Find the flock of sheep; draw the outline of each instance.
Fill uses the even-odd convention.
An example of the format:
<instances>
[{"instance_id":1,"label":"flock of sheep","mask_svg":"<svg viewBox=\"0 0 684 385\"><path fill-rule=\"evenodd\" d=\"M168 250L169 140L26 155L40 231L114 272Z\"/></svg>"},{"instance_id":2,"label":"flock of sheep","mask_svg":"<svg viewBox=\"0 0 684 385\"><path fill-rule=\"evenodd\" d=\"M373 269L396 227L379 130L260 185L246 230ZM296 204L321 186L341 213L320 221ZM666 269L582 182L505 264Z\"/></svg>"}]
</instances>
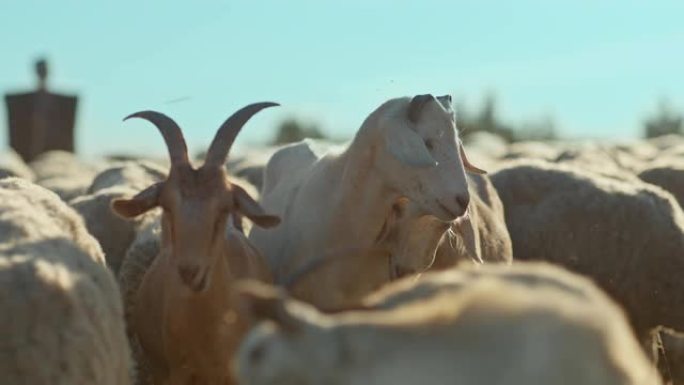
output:
<instances>
[{"instance_id":1,"label":"flock of sheep","mask_svg":"<svg viewBox=\"0 0 684 385\"><path fill-rule=\"evenodd\" d=\"M203 159L190 159L182 131L170 117L149 110L127 117L147 120L162 133L170 160L112 158L86 162L64 152L47 152L27 165L10 150L0 157L0 383L23 385L62 384L360 385L505 384L639 385L684 384L684 306L684 211L684 138L673 136L622 144L524 142L508 145L488 134L472 134L466 153L458 132L449 96L422 95L389 100L370 113L349 143L340 146L307 140L253 155L228 154L239 131L255 113L278 104L256 102L237 111L222 124Z\"/></svg>"}]
</instances>

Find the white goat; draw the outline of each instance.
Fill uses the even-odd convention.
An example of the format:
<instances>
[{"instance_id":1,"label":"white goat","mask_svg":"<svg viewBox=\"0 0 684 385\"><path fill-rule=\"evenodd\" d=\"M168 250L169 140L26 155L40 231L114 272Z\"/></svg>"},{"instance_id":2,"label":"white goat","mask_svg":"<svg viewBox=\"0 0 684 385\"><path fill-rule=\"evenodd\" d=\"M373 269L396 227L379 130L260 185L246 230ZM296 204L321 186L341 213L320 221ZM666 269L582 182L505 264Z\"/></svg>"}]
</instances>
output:
<instances>
[{"instance_id":1,"label":"white goat","mask_svg":"<svg viewBox=\"0 0 684 385\"><path fill-rule=\"evenodd\" d=\"M450 221L464 214L470 199L467 187L464 168L477 172L481 171L468 163L457 135L450 96L435 98L431 95L420 95L413 98L392 99L375 110L364 122L352 142L341 152L321 155L309 140L285 147L274 154L267 166L262 194L262 204L265 210L280 216L284 220L279 227L271 229L253 229L249 239L266 255L277 280L281 280L289 274L312 260L342 247L371 248L381 231L387 214L397 199L404 196L415 202L425 212L445 221Z\"/></svg>"}]
</instances>

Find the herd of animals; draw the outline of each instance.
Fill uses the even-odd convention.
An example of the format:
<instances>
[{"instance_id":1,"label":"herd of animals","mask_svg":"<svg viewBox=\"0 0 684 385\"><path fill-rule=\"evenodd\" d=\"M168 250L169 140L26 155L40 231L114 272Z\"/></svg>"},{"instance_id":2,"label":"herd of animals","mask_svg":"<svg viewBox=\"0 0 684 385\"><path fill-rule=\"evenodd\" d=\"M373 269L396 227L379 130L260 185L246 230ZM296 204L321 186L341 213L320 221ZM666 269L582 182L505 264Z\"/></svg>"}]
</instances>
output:
<instances>
[{"instance_id":1,"label":"herd of animals","mask_svg":"<svg viewBox=\"0 0 684 385\"><path fill-rule=\"evenodd\" d=\"M437 385L452 384L639 385L684 384L684 271L684 137L672 136L617 144L522 142L508 145L493 135L473 134L463 148L449 96L420 95L389 100L370 113L349 143L334 145L308 140L263 151L230 151L236 136L253 115L278 104L266 102L251 104L235 112L219 128L205 155L190 157L181 129L168 115L144 110L126 118L147 120L159 130L168 150L169 160L118 157L85 161L65 152L47 152L28 164L8 150L0 158L0 383L22 385L64 384L273 385ZM122 125L122 135L135 135Z\"/></svg>"}]
</instances>

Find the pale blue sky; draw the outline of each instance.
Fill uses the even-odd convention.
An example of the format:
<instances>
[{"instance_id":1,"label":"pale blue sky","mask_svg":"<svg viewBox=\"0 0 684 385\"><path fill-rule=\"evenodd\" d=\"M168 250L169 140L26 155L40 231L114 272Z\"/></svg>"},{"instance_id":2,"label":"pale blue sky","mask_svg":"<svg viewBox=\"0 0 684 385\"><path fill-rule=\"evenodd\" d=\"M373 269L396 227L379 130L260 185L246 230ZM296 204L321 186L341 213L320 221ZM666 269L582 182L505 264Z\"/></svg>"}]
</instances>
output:
<instances>
[{"instance_id":1,"label":"pale blue sky","mask_svg":"<svg viewBox=\"0 0 684 385\"><path fill-rule=\"evenodd\" d=\"M317 1L184 1L69 1L3 0L0 4L0 91L20 90L33 85L32 58L44 53L50 61L53 89L77 93L82 97L78 119L78 149L88 155L103 152L163 152L165 147L155 128L143 122L121 122L122 117L137 110L154 108L175 118L184 129L191 149L198 149L208 144L219 124L237 108L254 101L271 100L284 104L279 110L264 111L248 125L239 138L241 144L255 143L271 137L278 121L292 114L318 122L329 132L339 137L351 135L370 111L388 98L419 93L449 94L477 105L487 90L497 91L503 117L517 123L551 114L564 136L626 139L640 134L640 123L661 97L667 96L675 107L684 112L684 1L560 1L532 0L504 1L373 0ZM5 111L0 112L4 131Z\"/></svg>"}]
</instances>

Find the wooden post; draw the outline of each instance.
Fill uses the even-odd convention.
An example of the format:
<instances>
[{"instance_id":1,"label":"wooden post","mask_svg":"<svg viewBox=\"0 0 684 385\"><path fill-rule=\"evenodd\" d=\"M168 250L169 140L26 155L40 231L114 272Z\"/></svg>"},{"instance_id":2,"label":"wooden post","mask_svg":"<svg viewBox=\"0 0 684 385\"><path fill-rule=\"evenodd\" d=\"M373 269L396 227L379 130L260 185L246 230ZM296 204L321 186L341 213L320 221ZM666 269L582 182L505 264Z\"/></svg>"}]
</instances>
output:
<instances>
[{"instance_id":1,"label":"wooden post","mask_svg":"<svg viewBox=\"0 0 684 385\"><path fill-rule=\"evenodd\" d=\"M74 152L74 131L77 101L77 97L52 93L48 91L46 85L48 72L46 61L41 59L36 62L35 68L38 79L38 86L36 91L27 93L14 93L5 95L9 132L9 145L28 162L41 153L51 150L61 150Z\"/></svg>"}]
</instances>

